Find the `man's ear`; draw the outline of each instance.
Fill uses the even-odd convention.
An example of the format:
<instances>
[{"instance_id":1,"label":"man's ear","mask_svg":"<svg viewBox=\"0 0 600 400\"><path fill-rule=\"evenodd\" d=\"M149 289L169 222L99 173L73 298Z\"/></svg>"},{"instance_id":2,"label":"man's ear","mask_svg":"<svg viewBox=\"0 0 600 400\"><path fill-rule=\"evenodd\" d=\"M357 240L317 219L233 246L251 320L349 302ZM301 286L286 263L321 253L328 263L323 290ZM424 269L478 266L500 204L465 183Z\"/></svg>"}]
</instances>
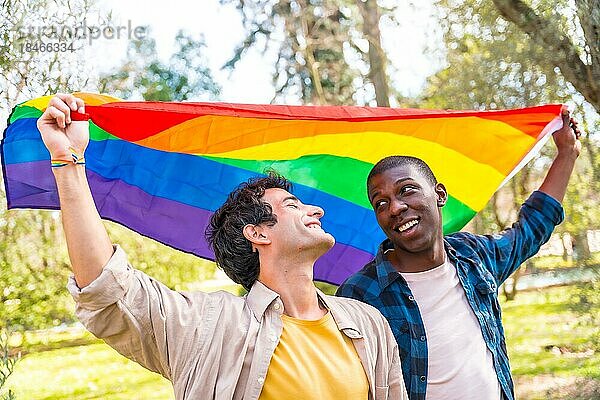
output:
<instances>
[{"instance_id":1,"label":"man's ear","mask_svg":"<svg viewBox=\"0 0 600 400\"><path fill-rule=\"evenodd\" d=\"M440 208L444 206L446 204L448 197L447 191L445 187L442 183L437 183L435 187L435 190L437 198L437 206Z\"/></svg>"},{"instance_id":2,"label":"man's ear","mask_svg":"<svg viewBox=\"0 0 600 400\"><path fill-rule=\"evenodd\" d=\"M243 227L243 233L246 239L250 241L254 245L266 245L271 243L271 241L267 234L267 233L264 227L259 225L248 224Z\"/></svg>"}]
</instances>

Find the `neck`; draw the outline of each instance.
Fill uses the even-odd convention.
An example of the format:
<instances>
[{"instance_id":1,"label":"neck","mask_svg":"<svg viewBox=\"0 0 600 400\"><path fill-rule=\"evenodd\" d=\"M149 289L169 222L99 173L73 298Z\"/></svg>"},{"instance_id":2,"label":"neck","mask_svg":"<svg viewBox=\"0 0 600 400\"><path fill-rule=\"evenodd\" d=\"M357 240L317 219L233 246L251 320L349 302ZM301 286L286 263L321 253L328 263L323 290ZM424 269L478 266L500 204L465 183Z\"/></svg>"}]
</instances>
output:
<instances>
[{"instance_id":1,"label":"neck","mask_svg":"<svg viewBox=\"0 0 600 400\"><path fill-rule=\"evenodd\" d=\"M426 271L434 268L444 263L446 257L445 252L443 239L439 239L431 248L417 252L410 252L399 248L395 246L392 252L387 253L387 257L396 270L400 272L413 273Z\"/></svg>"},{"instance_id":2,"label":"neck","mask_svg":"<svg viewBox=\"0 0 600 400\"><path fill-rule=\"evenodd\" d=\"M317 320L321 318L326 314L327 310L320 307L316 289L313 282L313 274L314 260L283 259L279 258L276 260L263 260L261 256L260 264L262 268L258 279L269 288L278 293L284 305L284 313L289 316L300 319L311 320Z\"/></svg>"}]
</instances>

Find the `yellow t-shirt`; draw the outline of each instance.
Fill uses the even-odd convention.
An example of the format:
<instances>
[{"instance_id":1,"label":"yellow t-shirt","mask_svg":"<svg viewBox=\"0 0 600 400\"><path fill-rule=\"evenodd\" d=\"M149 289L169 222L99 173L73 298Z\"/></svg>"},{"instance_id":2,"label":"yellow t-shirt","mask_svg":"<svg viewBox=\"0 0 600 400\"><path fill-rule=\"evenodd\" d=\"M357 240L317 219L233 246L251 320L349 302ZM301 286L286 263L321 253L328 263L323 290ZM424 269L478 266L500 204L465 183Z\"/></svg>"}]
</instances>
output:
<instances>
[{"instance_id":1,"label":"yellow t-shirt","mask_svg":"<svg viewBox=\"0 0 600 400\"><path fill-rule=\"evenodd\" d=\"M283 329L280 341L274 352L259 400L312 400L367 399L369 390L368 380L359 357L351 340L338 329L330 313L327 313L324 317L316 321L302 320L282 315Z\"/></svg>"}]
</instances>

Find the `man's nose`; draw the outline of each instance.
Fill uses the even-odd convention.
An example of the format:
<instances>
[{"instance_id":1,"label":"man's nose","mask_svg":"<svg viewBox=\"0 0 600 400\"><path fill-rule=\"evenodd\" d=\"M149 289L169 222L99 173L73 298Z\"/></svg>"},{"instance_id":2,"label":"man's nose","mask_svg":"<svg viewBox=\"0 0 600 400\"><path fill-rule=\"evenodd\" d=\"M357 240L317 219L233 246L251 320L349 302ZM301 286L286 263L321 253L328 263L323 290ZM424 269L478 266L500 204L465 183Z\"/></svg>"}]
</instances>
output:
<instances>
[{"instance_id":1,"label":"man's nose","mask_svg":"<svg viewBox=\"0 0 600 400\"><path fill-rule=\"evenodd\" d=\"M390 206L390 211L392 215L398 215L403 212L407 210L408 208L407 204L404 202L396 199L391 201Z\"/></svg>"},{"instance_id":2,"label":"man's nose","mask_svg":"<svg viewBox=\"0 0 600 400\"><path fill-rule=\"evenodd\" d=\"M318 219L322 218L324 215L324 210L320 207L312 205L308 205L309 209L307 213L309 216L314 217Z\"/></svg>"}]
</instances>

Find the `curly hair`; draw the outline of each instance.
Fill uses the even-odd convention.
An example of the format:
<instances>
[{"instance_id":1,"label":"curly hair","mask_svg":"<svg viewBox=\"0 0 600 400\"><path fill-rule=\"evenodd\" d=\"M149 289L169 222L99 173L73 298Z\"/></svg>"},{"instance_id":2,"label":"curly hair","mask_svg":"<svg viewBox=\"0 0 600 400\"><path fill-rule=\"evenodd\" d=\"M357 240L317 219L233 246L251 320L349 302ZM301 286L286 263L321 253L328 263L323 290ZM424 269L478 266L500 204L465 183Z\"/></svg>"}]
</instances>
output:
<instances>
[{"instance_id":1,"label":"curly hair","mask_svg":"<svg viewBox=\"0 0 600 400\"><path fill-rule=\"evenodd\" d=\"M277 188L289 191L292 185L282 176L273 171L268 171L266 177L255 177L239 185L228 197L224 204L213 214L205 232L206 239L214 251L216 264L235 282L242 285L248 291L259 277L260 265L258 252L253 251L251 242L243 234L243 228L248 224L256 225L265 224L271 226L277 223L277 218L270 205L262 199L266 190L272 188Z\"/></svg>"}]
</instances>

